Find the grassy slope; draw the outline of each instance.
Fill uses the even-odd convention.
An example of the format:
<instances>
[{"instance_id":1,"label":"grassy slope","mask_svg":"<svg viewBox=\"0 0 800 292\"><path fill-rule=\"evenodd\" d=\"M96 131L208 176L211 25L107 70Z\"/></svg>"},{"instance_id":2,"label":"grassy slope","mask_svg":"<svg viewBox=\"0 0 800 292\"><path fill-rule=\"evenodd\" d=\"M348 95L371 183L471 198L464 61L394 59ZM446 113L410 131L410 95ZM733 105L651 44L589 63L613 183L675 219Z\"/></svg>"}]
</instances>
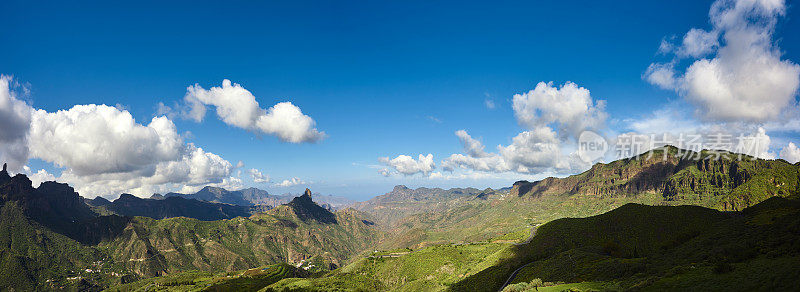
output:
<instances>
[{"instance_id":1,"label":"grassy slope","mask_svg":"<svg viewBox=\"0 0 800 292\"><path fill-rule=\"evenodd\" d=\"M394 252L403 255L398 257L386 256L394 253L379 252L367 256L322 278L296 279L287 279L267 287L271 291L290 291L301 288L322 291L335 289L350 290L358 290L359 288L354 281L361 281L365 279L370 279L365 286L359 287L365 289L369 287L376 288L380 290L393 289L404 291L441 290L452 284L493 264L510 244L486 243L482 244L448 245L432 246L409 252L409 250L399 250Z\"/></svg>"},{"instance_id":2,"label":"grassy slope","mask_svg":"<svg viewBox=\"0 0 800 292\"><path fill-rule=\"evenodd\" d=\"M485 291L494 290L505 280L512 270L527 264L516 277L515 282L528 281L537 278L551 282L569 282L600 281L622 289L663 290L689 289L742 290L769 287L773 290L785 290L800 285L800 210L800 201L773 198L742 212L724 213L708 209L688 206L676 207L660 207L628 205L608 213L588 218L556 220L541 227L533 241L515 251L515 255L499 265L477 274L452 288L473 287L477 283L492 283L483 287Z\"/></svg>"}]
</instances>

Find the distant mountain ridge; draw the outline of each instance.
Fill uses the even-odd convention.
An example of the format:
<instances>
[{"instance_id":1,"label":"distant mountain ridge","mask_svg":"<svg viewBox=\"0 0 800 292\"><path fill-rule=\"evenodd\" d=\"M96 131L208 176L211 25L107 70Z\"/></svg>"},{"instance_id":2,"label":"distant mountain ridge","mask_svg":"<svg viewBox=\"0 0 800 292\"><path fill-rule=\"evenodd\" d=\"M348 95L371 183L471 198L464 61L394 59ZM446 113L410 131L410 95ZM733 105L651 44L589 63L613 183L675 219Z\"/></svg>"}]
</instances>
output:
<instances>
[{"instance_id":1,"label":"distant mountain ridge","mask_svg":"<svg viewBox=\"0 0 800 292\"><path fill-rule=\"evenodd\" d=\"M243 206L208 202L191 199L187 199L180 197L169 197L160 200L156 199L144 199L128 194L122 194L119 198L105 205L107 209L117 214L128 216L142 216L157 219L162 219L176 217L187 217L205 221L210 221L226 219L231 219L237 217L248 217L251 215L249 207Z\"/></svg>"},{"instance_id":2,"label":"distant mountain ridge","mask_svg":"<svg viewBox=\"0 0 800 292\"><path fill-rule=\"evenodd\" d=\"M354 203L352 207L357 210L362 211L368 214L378 223L385 228L390 227L398 222L402 219L414 214L444 211L462 205L471 200L478 198L482 193L493 192L491 189L481 190L474 188L453 188L449 189L433 188L427 188L423 187L415 189L409 188L403 185L397 185L389 192L366 201Z\"/></svg>"},{"instance_id":3,"label":"distant mountain ridge","mask_svg":"<svg viewBox=\"0 0 800 292\"><path fill-rule=\"evenodd\" d=\"M243 206L249 206L264 205L274 207L288 203L297 195L289 194L275 195L271 194L267 191L252 187L234 191L227 190L219 187L206 186L195 194L186 194L170 192L164 195L155 194L150 198L155 199L159 199L171 197L181 197L187 199L193 199L215 203L220 203ZM316 194L312 195L312 199L319 204L327 204L334 208L340 208L350 205L356 201L342 197Z\"/></svg>"},{"instance_id":4,"label":"distant mountain ridge","mask_svg":"<svg viewBox=\"0 0 800 292\"><path fill-rule=\"evenodd\" d=\"M243 206L250 206L255 205L252 201L245 199L244 194L240 191L229 191L223 188L207 186L194 194L168 193L164 195L165 198L174 197L179 197L187 199L192 199L216 203L220 203ZM269 196L269 193L264 195Z\"/></svg>"}]
</instances>

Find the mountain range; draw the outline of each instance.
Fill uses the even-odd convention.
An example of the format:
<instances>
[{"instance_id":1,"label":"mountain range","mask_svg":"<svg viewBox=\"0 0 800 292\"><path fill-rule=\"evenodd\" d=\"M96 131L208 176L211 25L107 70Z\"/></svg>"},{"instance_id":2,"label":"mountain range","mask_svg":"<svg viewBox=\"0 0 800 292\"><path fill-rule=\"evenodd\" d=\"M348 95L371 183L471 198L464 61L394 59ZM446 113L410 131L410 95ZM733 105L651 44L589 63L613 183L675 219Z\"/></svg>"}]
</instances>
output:
<instances>
[{"instance_id":1,"label":"mountain range","mask_svg":"<svg viewBox=\"0 0 800 292\"><path fill-rule=\"evenodd\" d=\"M310 191L286 205L280 205L271 210L251 216L239 206L172 197L160 200L138 198L130 195L123 195L112 203L100 198L90 201L111 211L141 213L134 216L102 215L96 211L68 185L45 181L36 189L23 173L12 177L4 170L0 172L0 243L0 288L19 290L48 290L52 289L97 290L136 280L185 270L228 271L283 262L311 262L326 269L334 268L380 239L380 234L373 224L360 218L356 210L342 210L334 213L310 200ZM187 213L175 218L157 219L139 216L162 217L182 212ZM233 218L220 220L208 217L220 215ZM210 221L186 218L190 215Z\"/></svg>"},{"instance_id":2,"label":"mountain range","mask_svg":"<svg viewBox=\"0 0 800 292\"><path fill-rule=\"evenodd\" d=\"M536 182L520 181L502 189L455 188L451 189L395 187L388 193L345 207L330 208L309 191L288 200L257 189L233 191L210 187L189 195L171 193L146 199L124 194L114 201L81 198L70 186L48 181L34 189L26 175L0 172L2 231L0 235L0 286L25 290L69 289L86 290L111 288L126 291L164 287L177 291L208 289L285 291L382 290L528 291L542 287L559 290L674 290L727 287L733 290L757 289L790 290L798 285L800 217L800 164L722 153L735 159L714 160L716 153L710 151L692 152L665 146L636 157L595 165L583 173L561 178L547 178Z\"/></svg>"}]
</instances>

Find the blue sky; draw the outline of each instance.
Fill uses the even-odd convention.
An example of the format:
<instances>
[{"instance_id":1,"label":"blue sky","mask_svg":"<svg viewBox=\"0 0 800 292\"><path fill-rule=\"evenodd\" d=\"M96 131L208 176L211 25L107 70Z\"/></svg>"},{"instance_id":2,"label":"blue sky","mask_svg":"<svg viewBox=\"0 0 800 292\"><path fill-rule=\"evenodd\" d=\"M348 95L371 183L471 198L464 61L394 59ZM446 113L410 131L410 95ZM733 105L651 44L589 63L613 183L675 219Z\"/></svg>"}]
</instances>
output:
<instances>
[{"instance_id":1,"label":"blue sky","mask_svg":"<svg viewBox=\"0 0 800 292\"><path fill-rule=\"evenodd\" d=\"M661 41L674 36L679 40L691 28L709 29L709 9L713 1L616 1L612 4L595 1L527 1L494 3L429 1L411 2L364 1L360 2L324 1L257 2L75 2L11 1L0 3L0 73L10 75L30 92L19 96L32 107L50 112L69 109L75 104L104 104L128 110L138 123L147 124L156 114L159 102L171 106L182 102L188 86L198 84L206 89L217 86L226 78L250 91L263 108L288 100L316 122L316 128L328 135L317 143L286 143L271 135L259 134L224 123L210 111L201 123L181 117L170 117L180 133L190 132L186 140L235 164L241 160L245 166L230 173L255 168L271 176L271 183L253 183L245 173L240 175L243 185L260 187L275 193L296 192L308 185L313 191L362 199L388 192L393 185L503 187L520 178L537 178L548 171L502 172L490 178L434 180L423 174L382 176L380 157L394 158L399 155L433 154L437 172L442 172L440 161L463 148L454 132L463 128L493 151L495 145L507 145L527 127L519 122L512 107L512 96L532 90L541 81L560 86L569 80L590 91L593 100L606 100L608 133L626 132L626 120L650 118L658 108L685 106L683 94L653 85L642 77L651 62L669 62L670 56L658 53ZM800 25L793 2L788 2L773 31L773 41L782 53L781 60L800 63ZM766 131L772 138L772 151L776 156L787 141L799 141L794 130ZM33 170L43 168L57 177L63 168L33 156L27 163ZM306 183L290 187L277 187L274 183L297 177ZM496 105L495 109L486 108L487 99ZM795 93L789 106L796 106Z\"/></svg>"}]
</instances>

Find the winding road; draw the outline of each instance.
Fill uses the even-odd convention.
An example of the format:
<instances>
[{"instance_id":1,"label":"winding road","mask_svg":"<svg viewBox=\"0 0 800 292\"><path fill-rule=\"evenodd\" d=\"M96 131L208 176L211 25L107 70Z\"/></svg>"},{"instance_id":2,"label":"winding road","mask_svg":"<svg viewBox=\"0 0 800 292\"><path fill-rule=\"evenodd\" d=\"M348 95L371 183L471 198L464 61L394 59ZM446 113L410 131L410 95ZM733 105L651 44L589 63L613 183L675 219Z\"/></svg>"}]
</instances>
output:
<instances>
[{"instance_id":1,"label":"winding road","mask_svg":"<svg viewBox=\"0 0 800 292\"><path fill-rule=\"evenodd\" d=\"M531 264L532 262L524 265L520 267L513 271L511 275L509 277L500 288L498 291L502 291L505 287L509 285L514 278L515 278L519 271L525 267ZM536 231L539 225L535 225L537 226L532 227L530 235L526 241L518 243L514 243L514 245L518 245L516 246L528 244L532 240L536 233Z\"/></svg>"}]
</instances>

